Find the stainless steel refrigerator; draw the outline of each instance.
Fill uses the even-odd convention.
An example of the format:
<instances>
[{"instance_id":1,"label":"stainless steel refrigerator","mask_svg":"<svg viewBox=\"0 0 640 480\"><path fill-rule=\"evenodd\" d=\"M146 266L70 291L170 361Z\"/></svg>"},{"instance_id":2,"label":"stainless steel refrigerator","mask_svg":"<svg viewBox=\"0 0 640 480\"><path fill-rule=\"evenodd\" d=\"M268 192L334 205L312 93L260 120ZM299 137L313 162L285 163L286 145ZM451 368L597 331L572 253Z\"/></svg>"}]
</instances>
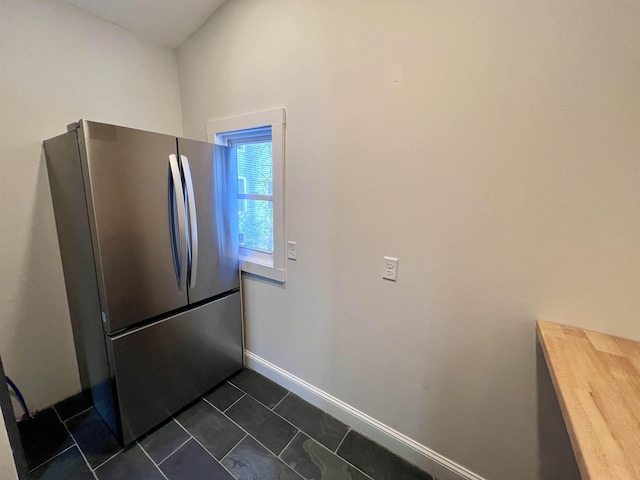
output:
<instances>
[{"instance_id":1,"label":"stainless steel refrigerator","mask_svg":"<svg viewBox=\"0 0 640 480\"><path fill-rule=\"evenodd\" d=\"M237 178L235 161L227 148L193 140L83 120L68 127L68 132L44 142L46 159L82 387L90 391L97 411L125 445L142 435L242 367L242 331L237 234Z\"/></svg>"}]
</instances>

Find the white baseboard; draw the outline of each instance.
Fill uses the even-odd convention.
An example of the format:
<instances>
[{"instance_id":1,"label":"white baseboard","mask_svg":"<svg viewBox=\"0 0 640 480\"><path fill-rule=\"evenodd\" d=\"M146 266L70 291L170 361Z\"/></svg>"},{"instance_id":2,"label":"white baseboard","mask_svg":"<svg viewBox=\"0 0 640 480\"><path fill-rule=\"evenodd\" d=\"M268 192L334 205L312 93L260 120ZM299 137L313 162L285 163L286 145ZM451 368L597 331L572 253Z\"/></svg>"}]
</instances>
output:
<instances>
[{"instance_id":1,"label":"white baseboard","mask_svg":"<svg viewBox=\"0 0 640 480\"><path fill-rule=\"evenodd\" d=\"M263 375L348 425L374 441L441 480L485 480L485 479L388 426L277 366L245 349L245 364L249 367Z\"/></svg>"}]
</instances>

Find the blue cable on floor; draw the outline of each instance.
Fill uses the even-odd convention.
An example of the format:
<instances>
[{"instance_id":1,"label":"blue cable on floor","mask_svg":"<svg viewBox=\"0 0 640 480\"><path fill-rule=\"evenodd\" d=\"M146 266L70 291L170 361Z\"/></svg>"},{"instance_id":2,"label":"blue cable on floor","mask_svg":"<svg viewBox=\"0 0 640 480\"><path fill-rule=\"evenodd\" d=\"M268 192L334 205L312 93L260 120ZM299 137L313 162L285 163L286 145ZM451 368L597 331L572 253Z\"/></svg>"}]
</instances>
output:
<instances>
[{"instance_id":1,"label":"blue cable on floor","mask_svg":"<svg viewBox=\"0 0 640 480\"><path fill-rule=\"evenodd\" d=\"M26 402L23 396L20 391L12 380L7 376L5 376L7 382L11 387L15 393L24 411L24 415L22 416L21 420L25 420L30 417L29 411L27 407Z\"/></svg>"}]
</instances>

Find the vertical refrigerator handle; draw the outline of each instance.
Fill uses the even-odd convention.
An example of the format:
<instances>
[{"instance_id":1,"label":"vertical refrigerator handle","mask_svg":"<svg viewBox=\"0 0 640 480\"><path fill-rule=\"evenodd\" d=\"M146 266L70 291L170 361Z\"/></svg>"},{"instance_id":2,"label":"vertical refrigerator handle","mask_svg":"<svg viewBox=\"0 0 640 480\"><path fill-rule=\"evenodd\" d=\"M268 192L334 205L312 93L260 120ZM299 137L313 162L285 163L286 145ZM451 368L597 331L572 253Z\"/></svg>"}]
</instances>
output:
<instances>
[{"instance_id":1,"label":"vertical refrigerator handle","mask_svg":"<svg viewBox=\"0 0 640 480\"><path fill-rule=\"evenodd\" d=\"M189 281L189 287L192 288L196 286L198 258L198 239L197 220L195 198L192 177L188 159L185 155L180 155L180 162L184 174L187 196L189 224L190 238L190 258Z\"/></svg>"},{"instance_id":2,"label":"vertical refrigerator handle","mask_svg":"<svg viewBox=\"0 0 640 480\"><path fill-rule=\"evenodd\" d=\"M175 223L174 212L177 216L178 224L178 233L177 240L174 244L174 264L176 268L177 283L180 291L184 290L186 283L188 257L187 256L187 232L185 215L186 207L181 175L176 155L172 153L169 157L170 177L172 188L169 193L169 217L174 220L170 222L170 228L175 229ZM175 238L174 231L171 238Z\"/></svg>"}]
</instances>

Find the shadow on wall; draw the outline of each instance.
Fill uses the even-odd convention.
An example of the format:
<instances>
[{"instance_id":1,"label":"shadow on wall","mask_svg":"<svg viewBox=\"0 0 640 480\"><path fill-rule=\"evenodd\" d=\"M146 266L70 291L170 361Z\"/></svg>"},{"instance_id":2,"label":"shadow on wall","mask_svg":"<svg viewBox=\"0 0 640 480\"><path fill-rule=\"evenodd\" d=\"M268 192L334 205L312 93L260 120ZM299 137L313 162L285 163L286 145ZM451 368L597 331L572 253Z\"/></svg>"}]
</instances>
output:
<instances>
[{"instance_id":1,"label":"shadow on wall","mask_svg":"<svg viewBox=\"0 0 640 480\"><path fill-rule=\"evenodd\" d=\"M538 441L539 463L540 473L538 477L542 480L580 480L581 478L562 415L558 401L540 344L536 342L537 397L538 415Z\"/></svg>"},{"instance_id":2,"label":"shadow on wall","mask_svg":"<svg viewBox=\"0 0 640 480\"><path fill-rule=\"evenodd\" d=\"M11 322L11 343L3 345L8 352L2 351L8 373L20 387L32 411L42 409L80 390L80 386L68 311L51 197L44 154L41 150L33 188L32 205L23 207L24 212L31 216L24 220L28 225L27 244L23 248L25 262L21 278L16 279L19 283L16 294L16 305ZM14 407L18 412L20 407L14 403Z\"/></svg>"}]
</instances>

